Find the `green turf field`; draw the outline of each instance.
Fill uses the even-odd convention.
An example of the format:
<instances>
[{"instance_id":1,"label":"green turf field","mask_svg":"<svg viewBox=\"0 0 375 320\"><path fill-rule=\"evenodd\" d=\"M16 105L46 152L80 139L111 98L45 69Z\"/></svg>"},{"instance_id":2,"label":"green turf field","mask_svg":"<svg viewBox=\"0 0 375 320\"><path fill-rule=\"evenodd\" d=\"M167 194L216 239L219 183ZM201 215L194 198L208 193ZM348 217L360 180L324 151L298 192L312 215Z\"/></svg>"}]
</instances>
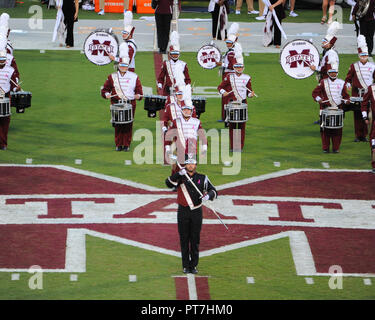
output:
<instances>
[{"instance_id":1,"label":"green turf field","mask_svg":"<svg viewBox=\"0 0 375 320\"><path fill-rule=\"evenodd\" d=\"M23 89L33 93L32 107L22 114L13 113L9 133L8 150L0 152L0 163L24 164L27 158L33 158L33 164L52 164L65 165L164 188L164 180L170 173L170 168L156 164L124 166L124 160L133 160L132 153L114 152L114 130L111 125L108 102L100 97L100 89L109 73L113 72L113 65L99 67L89 63L80 52L48 51L42 55L39 51L25 51L19 50L14 53L20 70ZM317 82L313 77L303 80L296 80L285 75L279 64L277 54L251 54L245 57L246 72L252 76L253 88L259 97L249 101L249 120L247 124L245 149L242 155L242 166L239 175L222 175L223 164L211 165L200 165L199 169L209 175L212 182L216 185L290 168L322 168L322 162L329 162L331 168L370 169L369 143L354 143L352 112L346 115L341 154L322 154L319 127L313 123L317 118L319 107L312 99L311 93ZM67 273L56 274L44 273L43 290L30 290L28 286L30 274L20 273L20 281L11 281L10 273L0 273L0 299L176 299L173 275L180 274L180 259L173 257L92 237L87 235L87 273L78 274L78 282L71 282ZM200 261L200 275L209 275L210 295L214 299L375 299L375 286L364 286L362 278L353 277L344 278L343 290L331 290L328 286L329 277L314 277L314 285L306 284L304 277L297 277L287 238L203 258ZM216 86L221 82L216 70L207 71L200 68L195 59L195 53L182 53L181 59L188 63L191 77L195 86ZM136 70L144 86L155 88L155 76L152 53L137 52ZM217 122L221 108L219 99L211 98L207 100L206 111L201 117L203 127L208 130L212 128L223 129L223 125ZM148 118L140 102L135 116L134 131L145 128L155 133L155 119ZM349 65L357 59L357 55L340 55L340 78L345 77ZM127 277L136 273L138 281L131 284ZM245 283L248 276L254 277L255 284ZM281 162L281 168L274 167L273 161ZM75 159L82 159L82 165L75 165ZM131 152L140 143L133 142Z\"/></svg>"},{"instance_id":2,"label":"green turf field","mask_svg":"<svg viewBox=\"0 0 375 320\"><path fill-rule=\"evenodd\" d=\"M0 153L0 162L5 163L25 163L26 158L32 158L34 164L56 164L67 165L139 182L144 182L157 187L163 187L165 178L170 172L169 167L153 164L124 166L124 160L133 160L132 152L114 152L114 130L110 124L109 104L100 95L100 88L113 70L113 65L98 67L88 62L80 52L60 52L48 51L42 54L37 51L16 51L16 58L20 69L23 89L33 93L32 107L23 114L13 113L9 132L8 151ZM341 150L341 154L322 154L319 127L313 123L318 117L318 105L312 100L311 93L317 83L313 77L303 80L296 80L287 76L279 65L277 54L252 54L245 58L246 72L252 76L253 89L259 97L249 100L249 119L247 123L245 149L242 154L241 169L239 175L222 175L223 163L224 159L220 158L221 163L214 165L201 165L201 170L212 176L216 185L288 168L322 168L322 162L329 162L331 168L370 169L369 147L368 143L353 143L354 137L352 113L346 113ZM196 62L194 53L183 53L181 58L188 63L192 80L195 86L209 86L216 87L220 82L216 69L209 71L201 69ZM144 86L155 88L155 78L152 53L138 52L136 70ZM206 111L201 117L203 127L207 130L215 128L221 131L224 127L222 123L218 123L220 112L220 98L207 99ZM155 133L155 119L148 118L142 101L138 105L135 117L134 132L145 127ZM344 77L349 66L356 59L356 55L341 55L339 77ZM82 165L74 165L75 159L82 159ZM275 168L273 162L281 162L281 168ZM132 150L140 143L133 141ZM153 172L153 179L149 179L149 172ZM208 162L211 160L209 151Z\"/></svg>"},{"instance_id":3,"label":"green turf field","mask_svg":"<svg viewBox=\"0 0 375 320\"><path fill-rule=\"evenodd\" d=\"M0 299L40 299L63 300L68 299L99 300L103 299L158 300L176 300L173 275L180 275L180 259L156 253L87 236L86 240L87 252L87 273L78 274L78 281L69 281L69 273L54 274L50 273L43 274L43 289L30 290L28 285L31 274L21 272L19 281L10 281L10 273L0 273ZM364 286L362 278L350 277L344 277L342 284L342 289L329 289L329 277L314 277L314 285L307 285L304 278L296 276L294 266L287 239L280 239L266 244L254 246L200 259L200 275L210 275L209 282L211 299L218 300L241 300L245 299L266 300L314 299L323 300L348 299L374 299L375 293L373 286ZM137 282L129 282L129 275L137 275ZM254 278L254 284L249 284L245 279L250 276Z\"/></svg>"}]
</instances>

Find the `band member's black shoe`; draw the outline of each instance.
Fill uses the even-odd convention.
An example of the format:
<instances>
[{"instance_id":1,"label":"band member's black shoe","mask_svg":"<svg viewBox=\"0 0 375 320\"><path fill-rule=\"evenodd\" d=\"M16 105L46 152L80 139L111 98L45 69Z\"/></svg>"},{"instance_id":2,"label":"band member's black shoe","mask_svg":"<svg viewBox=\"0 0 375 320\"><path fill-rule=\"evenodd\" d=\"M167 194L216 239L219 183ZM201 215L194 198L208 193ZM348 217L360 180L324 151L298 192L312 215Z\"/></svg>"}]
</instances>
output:
<instances>
[{"instance_id":1,"label":"band member's black shoe","mask_svg":"<svg viewBox=\"0 0 375 320\"><path fill-rule=\"evenodd\" d=\"M323 149L323 153L329 153L329 150L327 149Z\"/></svg>"},{"instance_id":2,"label":"band member's black shoe","mask_svg":"<svg viewBox=\"0 0 375 320\"><path fill-rule=\"evenodd\" d=\"M360 138L356 138L355 137L354 142L360 142L361 141Z\"/></svg>"},{"instance_id":3,"label":"band member's black shoe","mask_svg":"<svg viewBox=\"0 0 375 320\"><path fill-rule=\"evenodd\" d=\"M359 140L363 142L368 142L369 140L365 137L360 137Z\"/></svg>"},{"instance_id":4,"label":"band member's black shoe","mask_svg":"<svg viewBox=\"0 0 375 320\"><path fill-rule=\"evenodd\" d=\"M198 274L198 271L196 267L192 268L191 268L190 272L193 274Z\"/></svg>"},{"instance_id":5,"label":"band member's black shoe","mask_svg":"<svg viewBox=\"0 0 375 320\"><path fill-rule=\"evenodd\" d=\"M7 150L7 147L6 146L2 146L1 148L0 146L0 150L5 150L3 151Z\"/></svg>"},{"instance_id":6,"label":"band member's black shoe","mask_svg":"<svg viewBox=\"0 0 375 320\"><path fill-rule=\"evenodd\" d=\"M372 168L372 173L375 174L375 167L373 170Z\"/></svg>"},{"instance_id":7,"label":"band member's black shoe","mask_svg":"<svg viewBox=\"0 0 375 320\"><path fill-rule=\"evenodd\" d=\"M187 268L183 268L183 273L185 274L189 273L189 269Z\"/></svg>"},{"instance_id":8,"label":"band member's black shoe","mask_svg":"<svg viewBox=\"0 0 375 320\"><path fill-rule=\"evenodd\" d=\"M128 152L130 148L126 146L124 146L123 149L123 151L127 152L127 150Z\"/></svg>"},{"instance_id":9,"label":"band member's black shoe","mask_svg":"<svg viewBox=\"0 0 375 320\"><path fill-rule=\"evenodd\" d=\"M117 151L122 151L122 147L120 146L118 146L114 149Z\"/></svg>"},{"instance_id":10,"label":"band member's black shoe","mask_svg":"<svg viewBox=\"0 0 375 320\"><path fill-rule=\"evenodd\" d=\"M333 153L339 153L339 150L333 150Z\"/></svg>"}]
</instances>

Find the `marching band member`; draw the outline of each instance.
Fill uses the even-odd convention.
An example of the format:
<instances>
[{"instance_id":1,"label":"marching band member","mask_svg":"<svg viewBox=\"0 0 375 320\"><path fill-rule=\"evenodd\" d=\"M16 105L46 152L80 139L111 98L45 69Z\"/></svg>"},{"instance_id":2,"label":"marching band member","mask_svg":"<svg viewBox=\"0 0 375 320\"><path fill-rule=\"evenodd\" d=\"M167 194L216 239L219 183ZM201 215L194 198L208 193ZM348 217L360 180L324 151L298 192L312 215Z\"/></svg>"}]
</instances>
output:
<instances>
[{"instance_id":1,"label":"marching band member","mask_svg":"<svg viewBox=\"0 0 375 320\"><path fill-rule=\"evenodd\" d=\"M128 70L129 64L128 47L127 43L120 44L120 60L118 66L118 71L109 75L101 91L102 98L110 99L112 105L113 104L123 101L130 101L133 111L133 118L134 120L136 105L136 100L141 100L143 95L142 86L138 76L134 73ZM133 122L126 124L112 124L115 128L115 137L116 151L129 151L132 138L132 132Z\"/></svg>"},{"instance_id":2,"label":"marching band member","mask_svg":"<svg viewBox=\"0 0 375 320\"><path fill-rule=\"evenodd\" d=\"M7 59L7 65L8 65L14 68L16 78L19 78L19 73L16 61L13 55L13 49L10 44L8 40L9 32L10 32L9 25L9 15L5 13L3 13L0 17L0 34L4 35L6 37L7 45L6 43Z\"/></svg>"},{"instance_id":3,"label":"marching band member","mask_svg":"<svg viewBox=\"0 0 375 320\"><path fill-rule=\"evenodd\" d=\"M233 66L236 62L234 49L236 44L238 40L238 33L239 27L238 23L232 23L228 31L228 36L226 40L225 39L226 46L228 50L227 51L222 58L222 61L216 63L216 65L222 67L222 80L230 73L234 73L234 69ZM220 105L222 105L221 114L221 119L217 122L224 122L225 118L225 105L223 97Z\"/></svg>"},{"instance_id":4,"label":"marching band member","mask_svg":"<svg viewBox=\"0 0 375 320\"><path fill-rule=\"evenodd\" d=\"M7 64L7 53L6 49L7 41L5 34L1 33L0 36L0 98L10 98L10 91L19 91L18 79L16 76L14 68ZM0 150L7 150L7 141L8 133L10 122L10 116L0 117Z\"/></svg>"},{"instance_id":5,"label":"marching band member","mask_svg":"<svg viewBox=\"0 0 375 320\"><path fill-rule=\"evenodd\" d=\"M374 82L375 72L375 64L368 61L368 52L365 38L363 35L359 35L357 39L358 45L358 50L359 60L351 65L348 72L345 80L348 89L352 86L352 97L362 97L367 92L367 88ZM366 137L367 137L368 131L367 126L363 120L362 115L360 110L353 110L354 118L355 142L362 141L368 141Z\"/></svg>"},{"instance_id":6,"label":"marching band member","mask_svg":"<svg viewBox=\"0 0 375 320\"><path fill-rule=\"evenodd\" d=\"M322 114L322 110L328 107L342 109L342 101L346 104L350 103L350 98L346 90L345 81L337 78L338 72L338 61L328 60L331 67L328 71L329 78L321 80L318 86L313 90L312 95L313 99L320 104L320 115ZM326 129L321 126L320 129L323 153L329 153L330 143L332 139L332 149L333 153L339 153L342 136L342 128L334 129Z\"/></svg>"},{"instance_id":7,"label":"marching band member","mask_svg":"<svg viewBox=\"0 0 375 320\"><path fill-rule=\"evenodd\" d=\"M375 173L375 117L374 119L375 111L375 84L373 84L369 86L367 91L364 95L363 100L361 105L362 117L366 124L371 126L370 135L371 160L372 168L372 173ZM370 112L368 109L369 103L370 101Z\"/></svg>"},{"instance_id":8,"label":"marching band member","mask_svg":"<svg viewBox=\"0 0 375 320\"><path fill-rule=\"evenodd\" d=\"M188 156L184 162L185 167L168 177L165 182L169 188L177 188L177 199L178 207L177 214L178 230L180 239L181 253L183 273L189 273L198 274L197 266L199 259L199 252L200 234L203 220L202 205L202 201L212 201L217 198L218 193L207 176L196 172L197 162L194 156Z\"/></svg>"},{"instance_id":9,"label":"marching band member","mask_svg":"<svg viewBox=\"0 0 375 320\"><path fill-rule=\"evenodd\" d=\"M163 62L159 76L157 78L157 84L158 88L162 93L162 95L167 96L173 93L174 89L176 85L176 78L181 77L185 85L191 84L191 80L186 62L179 60L180 53L179 36L177 32L173 31L170 36L169 59Z\"/></svg>"},{"instance_id":10,"label":"marching band member","mask_svg":"<svg viewBox=\"0 0 375 320\"><path fill-rule=\"evenodd\" d=\"M186 99L185 104L181 107L181 111L182 117L178 118L172 122L172 126L168 130L166 134L166 140L168 143L165 147L166 155L168 156L172 153L171 146L172 141L174 141L176 145L177 155L177 161L182 164L187 154L192 154L196 155L198 150L198 136L202 143L203 154L207 153L207 139L203 128L202 128L200 120L197 118L192 117L193 111L193 105L191 100Z\"/></svg>"},{"instance_id":11,"label":"marching band member","mask_svg":"<svg viewBox=\"0 0 375 320\"><path fill-rule=\"evenodd\" d=\"M323 48L322 58L320 62L319 66L310 65L311 70L317 71L318 75L318 81L328 78L328 70L332 68L328 61L330 60L339 63L339 59L337 51L333 48L337 39L336 35L340 27L339 22L335 21L331 23L328 29L325 37L322 41L321 47Z\"/></svg>"},{"instance_id":12,"label":"marching band member","mask_svg":"<svg viewBox=\"0 0 375 320\"><path fill-rule=\"evenodd\" d=\"M129 50L129 57L130 61L128 71L135 72L135 57L137 49L137 48L133 35L135 28L132 24L133 19L133 15L131 11L126 11L124 14L124 28L122 32L122 37L124 41L128 44ZM117 58L110 54L109 55L109 56L112 61L119 62L120 58L118 56Z\"/></svg>"},{"instance_id":13,"label":"marching band member","mask_svg":"<svg viewBox=\"0 0 375 320\"><path fill-rule=\"evenodd\" d=\"M234 100L239 101L243 103L247 103L247 97L252 98L255 94L252 89L251 82L251 77L248 75L243 73L244 69L244 66L242 54L242 49L241 45L237 42L235 49L235 54L236 62L233 67L235 72L227 75L222 82L218 87L218 92L222 95L225 105ZM245 133L246 121L241 123L229 123L230 147L232 151L242 151L244 146L245 137ZM234 150L233 144L234 136L234 129L238 129L241 130L241 150Z\"/></svg>"}]
</instances>

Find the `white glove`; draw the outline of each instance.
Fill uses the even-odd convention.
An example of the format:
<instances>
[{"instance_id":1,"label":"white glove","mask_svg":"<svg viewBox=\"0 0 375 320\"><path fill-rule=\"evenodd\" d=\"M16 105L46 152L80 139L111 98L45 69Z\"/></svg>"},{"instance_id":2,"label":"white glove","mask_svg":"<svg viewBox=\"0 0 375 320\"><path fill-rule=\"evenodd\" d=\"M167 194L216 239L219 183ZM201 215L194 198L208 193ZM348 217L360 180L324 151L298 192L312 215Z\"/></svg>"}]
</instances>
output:
<instances>
[{"instance_id":1,"label":"white glove","mask_svg":"<svg viewBox=\"0 0 375 320\"><path fill-rule=\"evenodd\" d=\"M164 133L168 130L167 127L163 126L162 129L163 133Z\"/></svg>"},{"instance_id":2,"label":"white glove","mask_svg":"<svg viewBox=\"0 0 375 320\"><path fill-rule=\"evenodd\" d=\"M318 102L322 100L320 96L317 96L315 100Z\"/></svg>"},{"instance_id":3,"label":"white glove","mask_svg":"<svg viewBox=\"0 0 375 320\"><path fill-rule=\"evenodd\" d=\"M158 88L162 89L162 85L163 84L159 83L157 84Z\"/></svg>"},{"instance_id":4,"label":"white glove","mask_svg":"<svg viewBox=\"0 0 375 320\"><path fill-rule=\"evenodd\" d=\"M207 194L201 199L204 201L208 201L209 199L209 195Z\"/></svg>"},{"instance_id":5,"label":"white glove","mask_svg":"<svg viewBox=\"0 0 375 320\"><path fill-rule=\"evenodd\" d=\"M171 148L170 145L166 145L165 148L166 153L170 153L171 152Z\"/></svg>"},{"instance_id":6,"label":"white glove","mask_svg":"<svg viewBox=\"0 0 375 320\"><path fill-rule=\"evenodd\" d=\"M351 85L348 81L346 84L347 89L350 89L351 87Z\"/></svg>"},{"instance_id":7,"label":"white glove","mask_svg":"<svg viewBox=\"0 0 375 320\"><path fill-rule=\"evenodd\" d=\"M186 174L186 170L183 168L178 172L179 174L180 175L182 176Z\"/></svg>"}]
</instances>

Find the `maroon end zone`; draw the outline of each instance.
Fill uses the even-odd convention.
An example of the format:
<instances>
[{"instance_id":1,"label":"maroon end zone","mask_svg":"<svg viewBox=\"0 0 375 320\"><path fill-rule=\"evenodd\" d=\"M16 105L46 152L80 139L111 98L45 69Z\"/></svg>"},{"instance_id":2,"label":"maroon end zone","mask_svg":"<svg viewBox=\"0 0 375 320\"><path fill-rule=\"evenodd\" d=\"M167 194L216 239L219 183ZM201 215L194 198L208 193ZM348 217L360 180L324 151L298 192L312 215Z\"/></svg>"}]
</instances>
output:
<instances>
[{"instance_id":1,"label":"maroon end zone","mask_svg":"<svg viewBox=\"0 0 375 320\"><path fill-rule=\"evenodd\" d=\"M66 266L67 231L75 229L86 230L167 250L176 255L180 251L176 220L175 193L161 190L152 190L110 181L110 177L93 176L71 168L67 170L50 166L0 166L0 271L10 271L26 269L33 265L38 265L47 270L64 270ZM358 171L322 171L290 170L275 174L270 178L260 177L252 182L240 181L238 185L219 190L219 197L213 204L229 228L228 232L208 208L204 208L204 220L200 248L202 257L274 239L279 235L289 235L295 232L305 235L307 252L298 253L310 257L316 274L327 274L330 266L337 265L342 267L344 274L365 275L375 275L375 202L374 195L375 185L373 177L370 173ZM294 255L293 237L290 237L291 249Z\"/></svg>"}]
</instances>

